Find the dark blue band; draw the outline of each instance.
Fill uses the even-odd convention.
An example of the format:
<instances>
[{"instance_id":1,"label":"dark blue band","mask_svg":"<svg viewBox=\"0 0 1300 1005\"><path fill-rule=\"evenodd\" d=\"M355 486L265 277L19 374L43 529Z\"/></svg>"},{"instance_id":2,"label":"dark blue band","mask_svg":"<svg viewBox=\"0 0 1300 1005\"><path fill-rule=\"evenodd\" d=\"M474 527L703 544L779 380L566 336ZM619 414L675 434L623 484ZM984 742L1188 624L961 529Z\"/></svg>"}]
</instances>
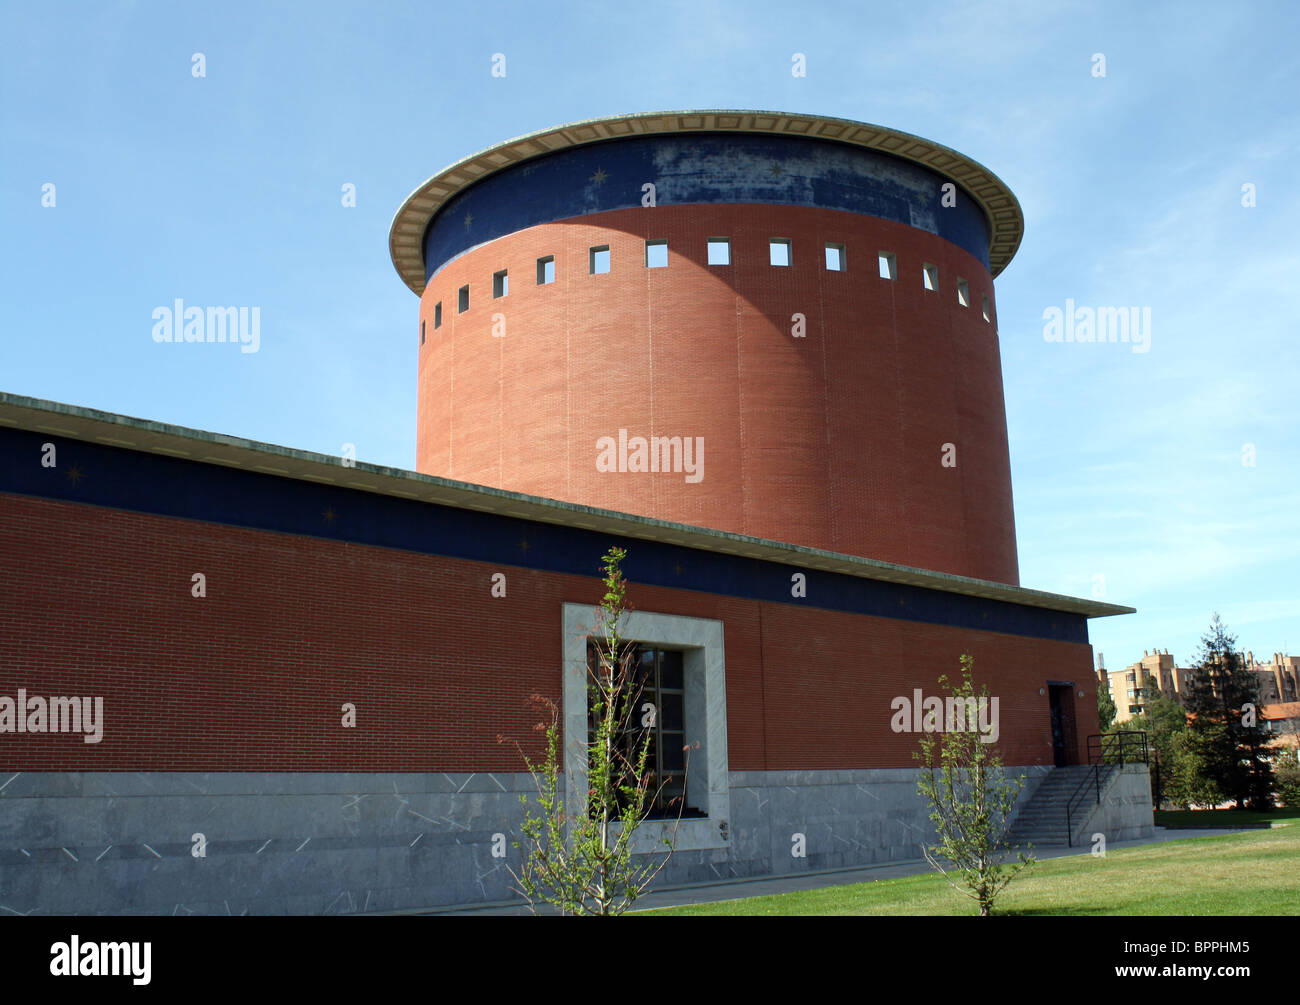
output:
<instances>
[{"instance_id":1,"label":"dark blue band","mask_svg":"<svg viewBox=\"0 0 1300 1005\"><path fill-rule=\"evenodd\" d=\"M0 491L255 529L350 542L564 574L598 578L601 555L614 543L629 551L624 568L634 599L637 583L909 621L1087 644L1087 619L1082 615L807 569L807 600L791 596L793 566L636 539L620 539L591 531L342 488L0 427ZM58 467L41 467L42 442L56 442Z\"/></svg>"},{"instance_id":2,"label":"dark blue band","mask_svg":"<svg viewBox=\"0 0 1300 1005\"><path fill-rule=\"evenodd\" d=\"M986 218L973 199L958 187L954 207L941 206L942 187L949 180L917 164L882 153L824 140L751 134L675 133L590 144L540 157L493 174L450 199L428 224L423 243L427 281L448 261L476 246L532 226L585 215L642 206L643 184L654 183L656 205L722 204L777 204L854 212L906 224L938 236L966 250L989 268L989 232Z\"/></svg>"}]
</instances>

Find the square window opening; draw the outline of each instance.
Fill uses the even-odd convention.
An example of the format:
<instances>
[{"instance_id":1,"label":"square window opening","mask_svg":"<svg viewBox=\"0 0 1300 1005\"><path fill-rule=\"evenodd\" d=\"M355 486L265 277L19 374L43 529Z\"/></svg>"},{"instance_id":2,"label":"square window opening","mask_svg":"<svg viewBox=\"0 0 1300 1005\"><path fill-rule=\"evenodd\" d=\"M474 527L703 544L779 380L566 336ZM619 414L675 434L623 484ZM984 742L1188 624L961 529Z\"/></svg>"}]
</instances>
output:
<instances>
[{"instance_id":1,"label":"square window opening","mask_svg":"<svg viewBox=\"0 0 1300 1005\"><path fill-rule=\"evenodd\" d=\"M787 239L771 239L769 249L770 265L780 267L787 267L791 265L791 241Z\"/></svg>"},{"instance_id":2,"label":"square window opening","mask_svg":"<svg viewBox=\"0 0 1300 1005\"><path fill-rule=\"evenodd\" d=\"M731 264L730 239L723 237L707 239L707 264L711 266L726 266Z\"/></svg>"},{"instance_id":3,"label":"square window opening","mask_svg":"<svg viewBox=\"0 0 1300 1005\"><path fill-rule=\"evenodd\" d=\"M825 244L826 266L827 271L845 271L846 267L845 246L842 244L829 243Z\"/></svg>"},{"instance_id":4,"label":"square window opening","mask_svg":"<svg viewBox=\"0 0 1300 1005\"><path fill-rule=\"evenodd\" d=\"M645 248L645 264L647 268L666 268L668 264L668 245L666 240L646 241Z\"/></svg>"},{"instance_id":5,"label":"square window opening","mask_svg":"<svg viewBox=\"0 0 1300 1005\"><path fill-rule=\"evenodd\" d=\"M611 262L609 246L597 246L589 249L589 270L592 275L609 273Z\"/></svg>"}]
</instances>

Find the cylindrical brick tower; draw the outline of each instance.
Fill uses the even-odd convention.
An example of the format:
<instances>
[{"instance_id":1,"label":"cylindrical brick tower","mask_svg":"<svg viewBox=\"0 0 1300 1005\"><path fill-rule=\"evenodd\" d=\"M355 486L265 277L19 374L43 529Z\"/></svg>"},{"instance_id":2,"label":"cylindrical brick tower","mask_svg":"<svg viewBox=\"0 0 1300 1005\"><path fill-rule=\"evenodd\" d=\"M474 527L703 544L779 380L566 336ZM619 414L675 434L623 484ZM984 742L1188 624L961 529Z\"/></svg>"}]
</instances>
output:
<instances>
[{"instance_id":1,"label":"cylindrical brick tower","mask_svg":"<svg viewBox=\"0 0 1300 1005\"><path fill-rule=\"evenodd\" d=\"M406 284L421 296L417 468L424 473L572 502L960 575L1019 584L993 281L1017 249L1024 225L1017 199L995 175L957 152L904 133L852 121L764 112L698 111L621 116L577 123L515 139L474 155L431 178L404 202L390 229L391 256Z\"/></svg>"}]
</instances>

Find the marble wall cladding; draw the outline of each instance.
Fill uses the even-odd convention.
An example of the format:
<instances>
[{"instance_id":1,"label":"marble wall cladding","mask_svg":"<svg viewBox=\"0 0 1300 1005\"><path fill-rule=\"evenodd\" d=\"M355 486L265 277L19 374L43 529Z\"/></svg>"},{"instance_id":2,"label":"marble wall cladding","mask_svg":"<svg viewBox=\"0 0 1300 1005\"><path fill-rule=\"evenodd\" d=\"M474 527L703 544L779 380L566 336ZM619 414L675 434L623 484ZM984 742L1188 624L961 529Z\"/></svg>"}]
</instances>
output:
<instances>
[{"instance_id":1,"label":"marble wall cladding","mask_svg":"<svg viewBox=\"0 0 1300 1005\"><path fill-rule=\"evenodd\" d=\"M157 773L137 774L23 773L0 779L0 914L321 914L419 910L513 900L510 867L519 865L520 853L513 845L521 817L520 795L536 791L528 774ZM674 855L658 881L662 884L684 884L865 866L918 858L933 830L912 769L854 771L730 772L728 835L721 847L693 846ZM1123 775L1106 807L1115 841L1140 830L1142 771ZM1023 801L1048 769L1031 767ZM194 856L199 834L206 844L204 857Z\"/></svg>"},{"instance_id":2,"label":"marble wall cladding","mask_svg":"<svg viewBox=\"0 0 1300 1005\"><path fill-rule=\"evenodd\" d=\"M1149 769L1143 764L1123 766L1111 779L1101 801L1074 834L1074 845L1084 847L1095 844L1095 836L1101 834L1108 843L1151 838L1155 832Z\"/></svg>"}]
</instances>

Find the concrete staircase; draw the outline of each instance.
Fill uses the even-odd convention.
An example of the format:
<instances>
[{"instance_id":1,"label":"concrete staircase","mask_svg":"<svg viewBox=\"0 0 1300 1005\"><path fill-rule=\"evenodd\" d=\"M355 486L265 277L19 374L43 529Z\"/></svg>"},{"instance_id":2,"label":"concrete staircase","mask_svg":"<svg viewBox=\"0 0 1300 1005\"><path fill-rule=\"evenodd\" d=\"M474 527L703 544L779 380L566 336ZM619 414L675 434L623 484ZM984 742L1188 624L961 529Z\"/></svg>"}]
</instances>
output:
<instances>
[{"instance_id":1,"label":"concrete staircase","mask_svg":"<svg viewBox=\"0 0 1300 1005\"><path fill-rule=\"evenodd\" d=\"M1031 844L1038 847L1067 846L1069 842L1067 831L1067 803L1086 778L1090 778L1093 768L1090 764L1055 768L1046 777L1014 820L1008 834L1009 841L1014 845ZM1075 803L1072 825L1077 829L1096 805L1095 789ZM1100 785L1103 795L1117 767L1104 765L1100 769Z\"/></svg>"}]
</instances>

